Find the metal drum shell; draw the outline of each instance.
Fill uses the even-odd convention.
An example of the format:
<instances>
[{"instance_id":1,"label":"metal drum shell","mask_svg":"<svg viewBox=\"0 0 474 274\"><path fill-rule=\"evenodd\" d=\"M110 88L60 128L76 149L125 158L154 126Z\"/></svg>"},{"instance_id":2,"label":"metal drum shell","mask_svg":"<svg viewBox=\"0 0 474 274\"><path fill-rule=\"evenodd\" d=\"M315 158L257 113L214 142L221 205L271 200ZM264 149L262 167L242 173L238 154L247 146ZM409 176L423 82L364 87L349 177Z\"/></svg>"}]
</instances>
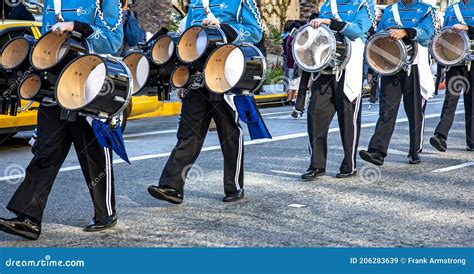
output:
<instances>
[{"instance_id":1,"label":"metal drum shell","mask_svg":"<svg viewBox=\"0 0 474 274\"><path fill-rule=\"evenodd\" d=\"M435 59L437 63L445 67L461 66L466 64L466 62L472 61L474 54L474 42L469 36L466 32L462 31L457 32L452 29L452 27L445 27L440 30L440 32L431 39L429 47L430 52L431 56ZM463 48L458 51L462 52L461 56L455 61L448 62L447 60L440 58L436 50L437 43L441 36L447 32L451 32L459 35L463 42ZM450 48L453 47L449 44Z\"/></svg>"},{"instance_id":2,"label":"metal drum shell","mask_svg":"<svg viewBox=\"0 0 474 274\"><path fill-rule=\"evenodd\" d=\"M67 37L63 44L66 44L66 52L56 63L56 64L45 67L38 67L33 61L35 50L39 50L40 43L46 43L42 40L48 39L48 35L55 35L60 36L50 31L39 38L36 42L32 49L29 57L31 66L38 71L48 71L48 73L55 75L60 75L63 69L66 65L77 57L82 55L91 54L92 52L92 48L88 41L84 39L78 37L70 33L64 33ZM42 53L47 53L44 49ZM44 48L48 48L47 46L43 46Z\"/></svg>"},{"instance_id":3,"label":"metal drum shell","mask_svg":"<svg viewBox=\"0 0 474 274\"><path fill-rule=\"evenodd\" d=\"M297 51L297 47L295 45L299 40L299 39L304 33L303 31L308 28L312 28L310 24L306 24L299 29L293 41L292 50L295 62L302 70L312 73L320 72L326 70L327 68L331 68L339 70L343 70L349 61L351 53L351 46L350 39L344 35L338 34L325 25L318 27L324 29L328 35L330 41L335 41L328 44L328 51L327 56L324 61L322 66L314 68L310 68L305 64L301 60ZM339 60L337 54L339 53L337 42L343 43L345 48L345 53L342 60Z\"/></svg>"},{"instance_id":4,"label":"metal drum shell","mask_svg":"<svg viewBox=\"0 0 474 274\"><path fill-rule=\"evenodd\" d=\"M216 27L212 27L192 26L182 33L179 39L176 51L179 61L185 64L191 64L199 66L199 62L200 63L204 64L209 54L219 46L227 43L227 39L225 34L222 29ZM198 30L205 31L207 38L206 46L204 51L198 57L193 60L187 60L183 59L182 54L179 52L185 47L189 47L191 44L186 44L185 40L187 32L196 31Z\"/></svg>"},{"instance_id":5,"label":"metal drum shell","mask_svg":"<svg viewBox=\"0 0 474 274\"><path fill-rule=\"evenodd\" d=\"M265 78L267 68L265 58L260 50L256 46L246 43L240 44L242 45L230 44L222 45L214 50L206 62L204 70L204 84L208 90L215 93L222 94L230 92L235 94L252 93L259 89L263 85ZM208 66L214 54L225 47L232 47L241 51L244 58L244 65L242 75L236 84L222 92L217 92L211 88L208 82L214 79L209 79L209 75L206 72Z\"/></svg>"},{"instance_id":6,"label":"metal drum shell","mask_svg":"<svg viewBox=\"0 0 474 274\"><path fill-rule=\"evenodd\" d=\"M41 103L46 101L46 102L50 103L55 100L54 91L53 89L48 89L52 87L41 77L41 75L35 74L31 74L23 79L18 86L18 93L20 98L24 100L28 100L37 102ZM22 96L22 89L26 83L26 81L34 81L33 85L34 84L37 84L38 86L34 96L28 97L26 97ZM37 79L32 79L35 78Z\"/></svg>"},{"instance_id":7,"label":"metal drum shell","mask_svg":"<svg viewBox=\"0 0 474 274\"><path fill-rule=\"evenodd\" d=\"M82 113L100 118L108 118L116 116L123 112L131 101L133 85L131 77L131 73L126 65L121 61L115 58L102 56L94 54L87 55L76 57L73 61L68 64L59 77L54 90L58 105L65 109L73 111L78 111ZM58 92L62 79L68 71L69 68L83 58L100 58L106 68L106 78L100 92L106 87L107 81L112 81L113 85L113 89L100 95L100 93L83 106L75 108L69 108L65 106L61 102ZM97 100L100 96L101 100Z\"/></svg>"},{"instance_id":8,"label":"metal drum shell","mask_svg":"<svg viewBox=\"0 0 474 274\"><path fill-rule=\"evenodd\" d=\"M389 36L389 31L383 31L377 33L373 35L367 39L364 53L364 57L367 63L372 70L377 73L383 76L391 76L396 74L405 69L405 67L411 64L417 56L418 49L416 42L409 42L402 40L398 39L393 41L400 51L401 56L396 64L394 64L395 68L389 71L382 71L379 67L375 67L369 55L370 53L370 45L372 45L376 39L385 38ZM411 47L412 54L409 53Z\"/></svg>"}]
</instances>

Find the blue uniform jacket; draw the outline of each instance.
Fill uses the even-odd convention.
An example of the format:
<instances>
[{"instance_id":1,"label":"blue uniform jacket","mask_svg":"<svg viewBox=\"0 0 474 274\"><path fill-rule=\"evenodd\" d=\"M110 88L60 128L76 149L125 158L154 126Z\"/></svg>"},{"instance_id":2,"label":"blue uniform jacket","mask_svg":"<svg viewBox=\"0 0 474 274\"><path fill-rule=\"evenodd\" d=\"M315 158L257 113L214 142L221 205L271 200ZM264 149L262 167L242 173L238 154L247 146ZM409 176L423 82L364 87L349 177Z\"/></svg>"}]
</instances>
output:
<instances>
[{"instance_id":1,"label":"blue uniform jacket","mask_svg":"<svg viewBox=\"0 0 474 274\"><path fill-rule=\"evenodd\" d=\"M92 45L94 52L102 54L112 54L118 51L122 44L123 36L123 23L119 28L114 31L109 30L102 22L99 16L96 12L97 8L95 0L69 0L65 1L62 1L62 15L65 21L66 22L76 20L90 25L94 32L87 38L88 42ZM104 20L110 28L114 28L119 20L120 16L119 4L119 0L101 0L101 10L104 14ZM44 9L42 33L44 33L57 22L54 10L54 0L45 0L44 5L45 9Z\"/></svg>"},{"instance_id":2,"label":"blue uniform jacket","mask_svg":"<svg viewBox=\"0 0 474 274\"><path fill-rule=\"evenodd\" d=\"M375 13L372 0L337 0L338 12L339 16L345 24L344 28L338 32L348 37L352 40L359 38L361 38L364 43L367 38L369 29L372 27L372 23L366 4L368 4L370 8L371 17L375 19ZM334 16L331 11L331 1L327 0L322 6L320 12L320 18L334 19Z\"/></svg>"},{"instance_id":3,"label":"blue uniform jacket","mask_svg":"<svg viewBox=\"0 0 474 274\"><path fill-rule=\"evenodd\" d=\"M430 5L417 0L412 0L414 1L405 5L399 0L399 1L387 7L378 26L377 31L382 31L391 28L398 27L392 12L393 5L398 5L399 12L401 21L404 29L414 29L416 32L416 36L412 39L424 46L428 46L431 38L434 33L434 25L432 13L436 10Z\"/></svg>"},{"instance_id":4,"label":"blue uniform jacket","mask_svg":"<svg viewBox=\"0 0 474 274\"><path fill-rule=\"evenodd\" d=\"M213 15L223 24L227 24L233 28L237 32L239 42L248 42L256 44L262 39L263 33L263 29L260 14L256 5L255 0L209 0L210 8ZM187 16L186 29L194 25L201 25L202 20L206 18L201 0L191 0L191 2Z\"/></svg>"},{"instance_id":5,"label":"blue uniform jacket","mask_svg":"<svg viewBox=\"0 0 474 274\"><path fill-rule=\"evenodd\" d=\"M459 6L464 19L464 20L468 26L474 26L474 0L468 0L466 4L462 2L463 1L459 2ZM455 14L453 6L458 5L457 3L452 5L451 5L445 10L444 25L445 27L450 26L452 26L456 24L460 24L462 22L459 22Z\"/></svg>"}]
</instances>

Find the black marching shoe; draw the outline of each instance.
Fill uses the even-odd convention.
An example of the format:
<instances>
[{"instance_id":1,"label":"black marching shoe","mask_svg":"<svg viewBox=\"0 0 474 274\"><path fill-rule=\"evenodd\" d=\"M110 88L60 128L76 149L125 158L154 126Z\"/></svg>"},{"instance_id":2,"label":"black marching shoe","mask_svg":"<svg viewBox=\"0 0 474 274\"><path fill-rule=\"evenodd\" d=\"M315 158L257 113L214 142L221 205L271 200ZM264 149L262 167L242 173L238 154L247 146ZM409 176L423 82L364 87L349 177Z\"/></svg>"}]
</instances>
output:
<instances>
[{"instance_id":1,"label":"black marching shoe","mask_svg":"<svg viewBox=\"0 0 474 274\"><path fill-rule=\"evenodd\" d=\"M340 179L353 177L357 175L357 170L354 170L354 171L347 173L342 173L342 172L336 175L336 178L340 178Z\"/></svg>"},{"instance_id":2,"label":"black marching shoe","mask_svg":"<svg viewBox=\"0 0 474 274\"><path fill-rule=\"evenodd\" d=\"M437 135L430 138L430 144L439 151L442 152L446 152L447 148L447 146L446 139L443 138Z\"/></svg>"},{"instance_id":3,"label":"black marching shoe","mask_svg":"<svg viewBox=\"0 0 474 274\"><path fill-rule=\"evenodd\" d=\"M112 228L117 224L117 214L113 214L112 216L106 216L102 218L98 219L94 217L89 225L84 228L84 231L89 232L97 232Z\"/></svg>"},{"instance_id":4,"label":"black marching shoe","mask_svg":"<svg viewBox=\"0 0 474 274\"><path fill-rule=\"evenodd\" d=\"M421 159L418 153L415 154L410 156L409 157L409 164L419 164L421 161Z\"/></svg>"},{"instance_id":5,"label":"black marching shoe","mask_svg":"<svg viewBox=\"0 0 474 274\"><path fill-rule=\"evenodd\" d=\"M378 151L371 151L361 150L359 153L359 155L363 160L371 163L378 166L383 165L384 161L384 157L382 153Z\"/></svg>"},{"instance_id":6,"label":"black marching shoe","mask_svg":"<svg viewBox=\"0 0 474 274\"><path fill-rule=\"evenodd\" d=\"M183 194L176 190L170 187L166 186L155 186L153 185L148 187L148 191L150 195L157 199L161 200L166 201L173 204L182 204L183 202Z\"/></svg>"},{"instance_id":7,"label":"black marching shoe","mask_svg":"<svg viewBox=\"0 0 474 274\"><path fill-rule=\"evenodd\" d=\"M466 150L471 152L474 151L474 146L468 146L466 149Z\"/></svg>"},{"instance_id":8,"label":"black marching shoe","mask_svg":"<svg viewBox=\"0 0 474 274\"><path fill-rule=\"evenodd\" d=\"M0 218L0 231L25 238L31 240L37 240L41 233L41 224L36 223L24 216L21 215L15 218L9 219Z\"/></svg>"},{"instance_id":9,"label":"black marching shoe","mask_svg":"<svg viewBox=\"0 0 474 274\"><path fill-rule=\"evenodd\" d=\"M244 190L242 189L232 194L228 194L223 198L223 202L227 202L225 203L231 202L235 202L243 199L244 197Z\"/></svg>"},{"instance_id":10,"label":"black marching shoe","mask_svg":"<svg viewBox=\"0 0 474 274\"><path fill-rule=\"evenodd\" d=\"M315 168L317 169L309 169L301 176L302 180L308 181L316 179L318 177L325 175L325 169L321 169Z\"/></svg>"}]
</instances>

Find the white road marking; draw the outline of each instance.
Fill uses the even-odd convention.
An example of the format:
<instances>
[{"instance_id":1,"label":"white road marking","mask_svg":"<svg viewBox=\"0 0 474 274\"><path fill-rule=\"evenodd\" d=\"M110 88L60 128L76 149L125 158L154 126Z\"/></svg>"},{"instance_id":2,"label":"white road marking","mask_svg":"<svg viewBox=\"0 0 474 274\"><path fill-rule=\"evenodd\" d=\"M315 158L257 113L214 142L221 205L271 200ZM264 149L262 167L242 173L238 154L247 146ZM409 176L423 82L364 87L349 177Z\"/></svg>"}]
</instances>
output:
<instances>
[{"instance_id":1,"label":"white road marking","mask_svg":"<svg viewBox=\"0 0 474 274\"><path fill-rule=\"evenodd\" d=\"M474 166L474 162L468 162L466 163L457 165L444 168L433 170L432 173L441 173L455 170L460 169L467 167Z\"/></svg>"},{"instance_id":2,"label":"white road marking","mask_svg":"<svg viewBox=\"0 0 474 274\"><path fill-rule=\"evenodd\" d=\"M290 115L292 111L293 110L288 110L286 111L274 112L264 113L260 114L263 116L267 116L279 114L286 114Z\"/></svg>"},{"instance_id":3,"label":"white road marking","mask_svg":"<svg viewBox=\"0 0 474 274\"><path fill-rule=\"evenodd\" d=\"M299 176L302 174L300 173L287 171L275 170L269 170L274 173L288 175L295 176Z\"/></svg>"},{"instance_id":4,"label":"white road marking","mask_svg":"<svg viewBox=\"0 0 474 274\"><path fill-rule=\"evenodd\" d=\"M305 206L307 205L299 204L292 204L288 205L288 207L299 208L307 207Z\"/></svg>"},{"instance_id":5,"label":"white road marking","mask_svg":"<svg viewBox=\"0 0 474 274\"><path fill-rule=\"evenodd\" d=\"M273 139L267 139L253 140L245 142L244 146L259 144L270 143L279 141L288 140L305 137L309 136L306 131L302 133L295 133L273 137ZM145 155L129 158L130 162L134 162L144 160L161 158L169 156L171 152L165 152L167 153L162 153ZM0 177L0 181L4 181L16 179L23 178L24 174L18 174L20 175L8 176ZM76 170L80 170L80 165L62 168L58 172L63 172ZM220 145L213 146L202 148L202 152L208 151L212 151L221 149ZM376 122L370 123L362 124L362 128L374 127L376 124ZM431 114L425 116L425 119L438 118L440 114ZM406 122L409 120L406 118L396 119L396 123L401 123ZM329 133L338 132L339 127L329 129ZM118 159L113 161L114 164L124 163L124 160ZM454 114L463 114L465 111L458 111Z\"/></svg>"},{"instance_id":6,"label":"white road marking","mask_svg":"<svg viewBox=\"0 0 474 274\"><path fill-rule=\"evenodd\" d=\"M124 138L131 138L147 136L155 135L166 134L175 133L178 131L176 130L164 130L160 131L155 131L139 133L131 134L126 134L125 133Z\"/></svg>"}]
</instances>

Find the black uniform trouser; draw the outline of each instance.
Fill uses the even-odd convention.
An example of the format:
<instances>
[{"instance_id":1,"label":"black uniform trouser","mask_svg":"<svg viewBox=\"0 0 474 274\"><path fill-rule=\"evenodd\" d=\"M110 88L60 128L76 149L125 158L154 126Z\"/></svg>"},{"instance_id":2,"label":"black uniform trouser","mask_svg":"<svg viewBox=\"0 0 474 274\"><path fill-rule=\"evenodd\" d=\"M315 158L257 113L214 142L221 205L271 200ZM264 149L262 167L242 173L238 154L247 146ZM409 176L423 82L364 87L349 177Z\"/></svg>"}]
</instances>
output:
<instances>
[{"instance_id":1,"label":"black uniform trouser","mask_svg":"<svg viewBox=\"0 0 474 274\"><path fill-rule=\"evenodd\" d=\"M302 73L299 87L298 91L295 105L295 109L299 111L304 111L306 103L306 99L307 95L308 87L309 82L312 75L311 73L304 71L302 71Z\"/></svg>"},{"instance_id":2,"label":"black uniform trouser","mask_svg":"<svg viewBox=\"0 0 474 274\"><path fill-rule=\"evenodd\" d=\"M465 117L466 142L469 147L474 147L474 118L473 114L474 96L473 97L474 89L474 85L472 81L474 80L474 69L468 71L466 66L460 66L456 67L452 67L447 73L445 98L441 115L441 119L435 131L435 133L447 138L450 130L452 126L456 110L460 96L463 95L464 99Z\"/></svg>"},{"instance_id":3,"label":"black uniform trouser","mask_svg":"<svg viewBox=\"0 0 474 274\"><path fill-rule=\"evenodd\" d=\"M217 100L209 100L209 91L203 89L199 90L191 90L184 98L182 104L181 114L177 136L178 141L171 153L162 173L159 183L160 186L168 186L183 193L185 181L187 174L196 160L200 153L207 134L211 119L213 118L216 124L219 139L224 159L224 190L226 194L231 194L236 192L243 187L243 132L238 122L239 118L233 102L233 98L227 95L225 99Z\"/></svg>"},{"instance_id":4,"label":"black uniform trouser","mask_svg":"<svg viewBox=\"0 0 474 274\"><path fill-rule=\"evenodd\" d=\"M424 118L424 113L426 105L426 100L422 97L419 83L418 68L414 65L409 76L407 72L402 71L392 76L381 76L381 83L379 113L379 117L376 125L375 132L370 141L369 146L369 151L377 150L386 156L391 138L395 127L397 115L402 97L403 97L404 107L409 121L410 141L409 157L421 152L423 144Z\"/></svg>"},{"instance_id":5,"label":"black uniform trouser","mask_svg":"<svg viewBox=\"0 0 474 274\"><path fill-rule=\"evenodd\" d=\"M361 124L361 96L352 102L349 101L344 93L344 73L338 83L334 75L320 75L318 79L313 83L311 96L308 111L308 130L311 152L311 162L310 169L325 169L327 160L327 141L330 124L337 111L337 113L344 153L344 158L340 168L341 173L348 173L356 170L356 153L359 140Z\"/></svg>"},{"instance_id":6,"label":"black uniform trouser","mask_svg":"<svg viewBox=\"0 0 474 274\"><path fill-rule=\"evenodd\" d=\"M75 122L64 121L60 119L61 108L57 107L48 107L40 106L38 113L38 119L37 130L38 138L33 148L34 157L26 169L26 177L14 194L7 207L11 211L17 214L22 214L41 222L46 204L55 179L68 154L72 142L76 151L82 171L93 201L96 219L115 213L115 201L111 150L101 147L97 141L92 128L84 117L78 116ZM78 189L71 189L72 194Z\"/></svg>"}]
</instances>

